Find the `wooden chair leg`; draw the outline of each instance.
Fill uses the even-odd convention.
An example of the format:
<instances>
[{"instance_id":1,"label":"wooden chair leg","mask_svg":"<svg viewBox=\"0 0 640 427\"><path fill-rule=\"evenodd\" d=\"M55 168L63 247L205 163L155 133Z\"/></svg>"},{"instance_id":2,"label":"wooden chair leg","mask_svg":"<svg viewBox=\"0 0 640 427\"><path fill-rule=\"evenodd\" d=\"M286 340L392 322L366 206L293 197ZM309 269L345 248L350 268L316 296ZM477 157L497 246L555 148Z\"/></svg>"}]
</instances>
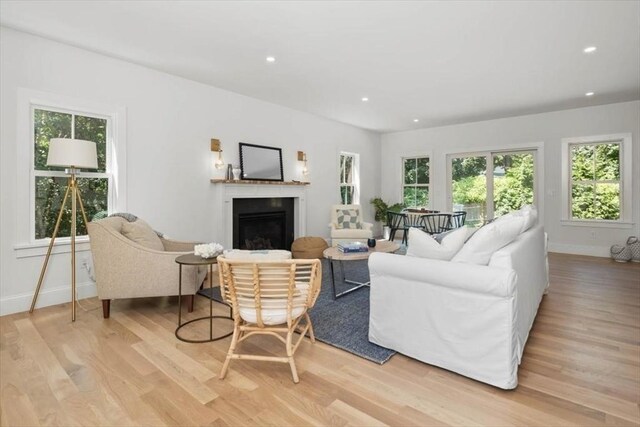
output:
<instances>
[{"instance_id":1,"label":"wooden chair leg","mask_svg":"<svg viewBox=\"0 0 640 427\"><path fill-rule=\"evenodd\" d=\"M110 316L110 301L112 300L107 299L106 300L102 300L103 312L103 317L104 319L108 319Z\"/></svg>"},{"instance_id":2,"label":"wooden chair leg","mask_svg":"<svg viewBox=\"0 0 640 427\"><path fill-rule=\"evenodd\" d=\"M227 373L232 356L234 354L236 347L240 334L239 324L236 323L234 326L234 329L232 338L228 352L224 363L219 376L219 379L224 379Z\"/></svg>"},{"instance_id":3,"label":"wooden chair leg","mask_svg":"<svg viewBox=\"0 0 640 427\"><path fill-rule=\"evenodd\" d=\"M288 357L294 383L299 383L299 379L296 367L294 360L293 355L292 343L293 331L289 330L287 334L286 347L287 355Z\"/></svg>"},{"instance_id":4,"label":"wooden chair leg","mask_svg":"<svg viewBox=\"0 0 640 427\"><path fill-rule=\"evenodd\" d=\"M188 308L188 312L190 313L194 311L194 304L195 296L193 295L189 295L185 296L187 303Z\"/></svg>"},{"instance_id":5,"label":"wooden chair leg","mask_svg":"<svg viewBox=\"0 0 640 427\"><path fill-rule=\"evenodd\" d=\"M305 312L305 318L309 328L308 333L309 331L309 337L312 343L315 343L315 337L312 323L310 318L307 312Z\"/></svg>"}]
</instances>

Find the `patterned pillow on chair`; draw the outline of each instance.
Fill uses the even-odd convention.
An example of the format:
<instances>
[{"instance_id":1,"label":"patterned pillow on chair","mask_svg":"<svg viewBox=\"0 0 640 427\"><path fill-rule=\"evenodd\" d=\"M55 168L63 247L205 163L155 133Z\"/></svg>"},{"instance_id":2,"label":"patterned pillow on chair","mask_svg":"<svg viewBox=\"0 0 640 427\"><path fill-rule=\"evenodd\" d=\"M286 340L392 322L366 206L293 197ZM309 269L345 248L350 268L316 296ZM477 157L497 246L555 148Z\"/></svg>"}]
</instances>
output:
<instances>
[{"instance_id":1,"label":"patterned pillow on chair","mask_svg":"<svg viewBox=\"0 0 640 427\"><path fill-rule=\"evenodd\" d=\"M337 229L363 229L362 223L358 219L359 215L359 211L356 209L338 209L337 212Z\"/></svg>"}]
</instances>

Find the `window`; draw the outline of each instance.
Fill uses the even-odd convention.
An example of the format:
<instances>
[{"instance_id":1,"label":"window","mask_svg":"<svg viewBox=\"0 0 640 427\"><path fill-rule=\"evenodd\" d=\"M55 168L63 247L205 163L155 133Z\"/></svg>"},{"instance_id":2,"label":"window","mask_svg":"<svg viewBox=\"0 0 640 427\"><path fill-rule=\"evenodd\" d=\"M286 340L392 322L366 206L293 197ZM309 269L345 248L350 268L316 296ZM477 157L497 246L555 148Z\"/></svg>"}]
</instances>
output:
<instances>
[{"instance_id":1,"label":"window","mask_svg":"<svg viewBox=\"0 0 640 427\"><path fill-rule=\"evenodd\" d=\"M97 142L98 170L82 171L78 176L78 186L88 220L107 216L109 206L110 176L108 169L107 143L110 139L110 118L86 113L39 106L32 106L33 151L32 170L32 197L34 213L33 234L35 240L47 238L52 236L59 211L64 198L68 177L63 168L46 166L50 138L73 138ZM71 202L67 200L57 237L69 237L71 232ZM76 225L77 235L86 235L87 233L82 214L78 212Z\"/></svg>"},{"instance_id":2,"label":"window","mask_svg":"<svg viewBox=\"0 0 640 427\"><path fill-rule=\"evenodd\" d=\"M630 213L631 180L630 176L631 144L631 135L614 135L563 139L563 202L564 207L563 220L567 221L612 223L621 222L629 218Z\"/></svg>"},{"instance_id":3,"label":"window","mask_svg":"<svg viewBox=\"0 0 640 427\"><path fill-rule=\"evenodd\" d=\"M423 208L428 206L429 202L429 157L416 157L412 158L403 158L403 202L406 207L419 207Z\"/></svg>"},{"instance_id":4,"label":"window","mask_svg":"<svg viewBox=\"0 0 640 427\"><path fill-rule=\"evenodd\" d=\"M476 153L451 156L449 164L450 172L450 198L452 211L467 211L466 223L473 226L479 226L490 220L520 208L527 204L536 204L536 150L514 150Z\"/></svg>"},{"instance_id":5,"label":"window","mask_svg":"<svg viewBox=\"0 0 640 427\"><path fill-rule=\"evenodd\" d=\"M359 165L359 157L357 154L342 152L344 153L340 153L339 161L340 185L339 184L340 202L343 204L359 204L359 175L358 171Z\"/></svg>"}]
</instances>

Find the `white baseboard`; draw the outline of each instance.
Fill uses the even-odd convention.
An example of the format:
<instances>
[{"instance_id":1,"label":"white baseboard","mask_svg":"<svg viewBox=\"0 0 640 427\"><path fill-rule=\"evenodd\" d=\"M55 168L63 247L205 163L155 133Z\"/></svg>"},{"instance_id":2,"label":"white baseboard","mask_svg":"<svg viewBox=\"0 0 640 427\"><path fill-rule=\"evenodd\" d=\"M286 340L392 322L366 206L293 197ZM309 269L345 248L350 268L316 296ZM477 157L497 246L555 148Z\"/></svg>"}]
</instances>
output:
<instances>
[{"instance_id":1,"label":"white baseboard","mask_svg":"<svg viewBox=\"0 0 640 427\"><path fill-rule=\"evenodd\" d=\"M10 296L0 299L0 316L21 312L24 312L29 310L34 293L26 293ZM71 286L69 285L41 291L38 297L36 308L45 307L58 304L66 303L71 301ZM77 284L77 289L78 299L88 298L97 296L97 289L94 282L89 281Z\"/></svg>"},{"instance_id":2,"label":"white baseboard","mask_svg":"<svg viewBox=\"0 0 640 427\"><path fill-rule=\"evenodd\" d=\"M610 247L596 246L577 245L569 244L561 244L557 243L549 242L548 247L548 252L555 252L569 254L583 255L587 256L604 257L610 257Z\"/></svg>"}]
</instances>

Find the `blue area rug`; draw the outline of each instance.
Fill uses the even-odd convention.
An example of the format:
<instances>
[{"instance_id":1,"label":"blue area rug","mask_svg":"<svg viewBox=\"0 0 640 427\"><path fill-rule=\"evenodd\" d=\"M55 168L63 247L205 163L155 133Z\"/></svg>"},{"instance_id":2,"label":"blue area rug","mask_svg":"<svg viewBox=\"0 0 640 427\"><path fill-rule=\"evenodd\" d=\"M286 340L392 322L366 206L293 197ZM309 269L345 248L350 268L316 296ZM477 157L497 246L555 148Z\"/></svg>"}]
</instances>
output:
<instances>
[{"instance_id":1,"label":"blue area rug","mask_svg":"<svg viewBox=\"0 0 640 427\"><path fill-rule=\"evenodd\" d=\"M313 324L315 335L317 340L349 352L358 356L379 364L383 364L391 358L396 352L372 343L368 341L369 311L369 288L365 287L335 300L332 295L331 276L331 270L328 260L322 260L323 274L321 292L315 305L309 312ZM362 261L350 261L344 263L345 276L349 279L361 282L369 281L367 261ZM337 281L335 289L338 293L347 289L353 285L339 283L339 269L336 268ZM221 302L219 288L215 287L213 291L213 300ZM197 293L206 297L209 296L209 289L203 289Z\"/></svg>"}]
</instances>

